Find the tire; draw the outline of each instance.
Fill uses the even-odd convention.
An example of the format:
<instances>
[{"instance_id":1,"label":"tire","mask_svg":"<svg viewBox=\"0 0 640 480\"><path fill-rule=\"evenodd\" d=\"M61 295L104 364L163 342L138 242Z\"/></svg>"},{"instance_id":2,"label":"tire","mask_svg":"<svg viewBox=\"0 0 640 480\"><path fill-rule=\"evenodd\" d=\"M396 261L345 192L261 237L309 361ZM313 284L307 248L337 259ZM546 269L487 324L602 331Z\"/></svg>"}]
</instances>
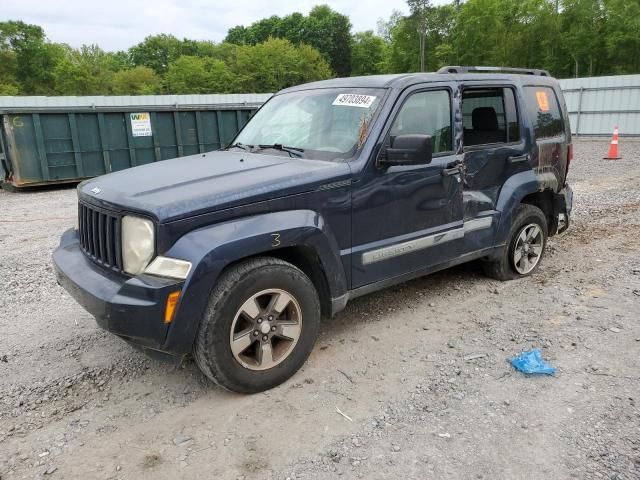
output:
<instances>
[{"instance_id":1,"label":"tire","mask_svg":"<svg viewBox=\"0 0 640 480\"><path fill-rule=\"evenodd\" d=\"M319 332L321 314L318 294L311 280L297 267L276 258L261 257L252 259L233 267L222 275L211 294L208 306L202 319L194 347L194 356L199 369L212 381L229 390L241 393L256 393L270 389L288 380L305 362L312 350ZM285 308L278 314L277 308Z\"/></svg>"},{"instance_id":2,"label":"tire","mask_svg":"<svg viewBox=\"0 0 640 480\"><path fill-rule=\"evenodd\" d=\"M528 204L521 204L514 217L508 237L508 243L502 251L498 259L483 264L485 272L490 277L503 281L526 277L535 272L539 266L543 256L547 240L548 229L546 217L538 207ZM540 230L524 253L524 246L521 250L522 243L521 236L524 232L525 237L529 238L528 233L536 232L534 225ZM521 259L516 265L516 250L521 254ZM523 268L523 264L529 261L528 268Z\"/></svg>"}]
</instances>

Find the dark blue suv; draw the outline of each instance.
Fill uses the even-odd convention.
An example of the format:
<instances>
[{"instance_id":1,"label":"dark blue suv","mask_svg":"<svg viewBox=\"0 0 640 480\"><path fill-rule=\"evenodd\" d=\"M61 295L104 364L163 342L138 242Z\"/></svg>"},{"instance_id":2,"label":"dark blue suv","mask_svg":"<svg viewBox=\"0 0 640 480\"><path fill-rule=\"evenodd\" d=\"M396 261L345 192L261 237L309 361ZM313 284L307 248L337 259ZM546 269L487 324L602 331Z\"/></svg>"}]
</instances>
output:
<instances>
[{"instance_id":1,"label":"dark blue suv","mask_svg":"<svg viewBox=\"0 0 640 480\"><path fill-rule=\"evenodd\" d=\"M260 109L226 149L137 167L84 182L78 187L79 225L65 233L53 256L59 281L97 320L99 325L146 351L182 356L192 353L204 374L220 385L239 392L259 392L284 382L302 366L314 346L322 317L342 311L349 299L463 262L481 259L490 275L503 281L532 274L541 261L547 238L568 228L573 195L565 180L572 154L569 120L559 84L544 71L447 66L436 73L391 75L336 79L292 87L276 94Z\"/></svg>"}]
</instances>

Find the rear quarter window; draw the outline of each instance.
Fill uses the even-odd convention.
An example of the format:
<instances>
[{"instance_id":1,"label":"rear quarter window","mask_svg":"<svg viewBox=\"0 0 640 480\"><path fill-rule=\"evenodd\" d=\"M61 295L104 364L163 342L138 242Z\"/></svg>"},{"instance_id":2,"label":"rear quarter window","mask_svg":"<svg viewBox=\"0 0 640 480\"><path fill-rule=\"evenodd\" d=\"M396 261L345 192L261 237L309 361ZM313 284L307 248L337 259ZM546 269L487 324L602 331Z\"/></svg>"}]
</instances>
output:
<instances>
[{"instance_id":1,"label":"rear quarter window","mask_svg":"<svg viewBox=\"0 0 640 480\"><path fill-rule=\"evenodd\" d=\"M524 88L525 99L530 120L534 128L536 139L541 139L559 136L564 134L564 125L562 115L556 95L553 89L549 87L537 86L528 86Z\"/></svg>"}]
</instances>

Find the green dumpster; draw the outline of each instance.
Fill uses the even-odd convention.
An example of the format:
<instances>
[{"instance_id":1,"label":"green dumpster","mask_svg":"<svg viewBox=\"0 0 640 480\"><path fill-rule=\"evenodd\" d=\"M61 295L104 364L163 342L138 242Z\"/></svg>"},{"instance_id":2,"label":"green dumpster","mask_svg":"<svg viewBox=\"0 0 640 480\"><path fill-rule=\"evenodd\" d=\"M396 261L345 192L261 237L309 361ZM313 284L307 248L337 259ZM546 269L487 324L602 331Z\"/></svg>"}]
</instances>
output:
<instances>
[{"instance_id":1,"label":"green dumpster","mask_svg":"<svg viewBox=\"0 0 640 480\"><path fill-rule=\"evenodd\" d=\"M24 187L56 183L73 182L142 164L215 150L227 145L256 109L269 98L270 94L202 95L95 97L0 97L0 179L4 187Z\"/></svg>"}]
</instances>

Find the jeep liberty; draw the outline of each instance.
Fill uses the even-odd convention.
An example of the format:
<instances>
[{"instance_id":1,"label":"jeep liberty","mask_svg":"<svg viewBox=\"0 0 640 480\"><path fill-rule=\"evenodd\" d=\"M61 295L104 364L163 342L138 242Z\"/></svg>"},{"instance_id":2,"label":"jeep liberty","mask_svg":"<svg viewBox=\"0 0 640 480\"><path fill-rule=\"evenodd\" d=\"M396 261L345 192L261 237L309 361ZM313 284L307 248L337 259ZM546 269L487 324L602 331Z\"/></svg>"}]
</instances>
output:
<instances>
[{"instance_id":1,"label":"jeep liberty","mask_svg":"<svg viewBox=\"0 0 640 480\"><path fill-rule=\"evenodd\" d=\"M573 155L568 114L558 82L545 71L483 67L445 67L437 72L332 79L293 87L278 92L260 108L226 149L136 167L86 181L78 185L78 226L65 232L53 255L58 281L104 328L149 353L180 358L192 353L202 373L226 389L248 393L264 391L286 381L304 364L316 341L322 316L335 315L353 298L464 262L480 259L489 275L502 281L528 276L539 266L548 237L565 230L569 224L573 194L565 179Z\"/></svg>"}]
</instances>

